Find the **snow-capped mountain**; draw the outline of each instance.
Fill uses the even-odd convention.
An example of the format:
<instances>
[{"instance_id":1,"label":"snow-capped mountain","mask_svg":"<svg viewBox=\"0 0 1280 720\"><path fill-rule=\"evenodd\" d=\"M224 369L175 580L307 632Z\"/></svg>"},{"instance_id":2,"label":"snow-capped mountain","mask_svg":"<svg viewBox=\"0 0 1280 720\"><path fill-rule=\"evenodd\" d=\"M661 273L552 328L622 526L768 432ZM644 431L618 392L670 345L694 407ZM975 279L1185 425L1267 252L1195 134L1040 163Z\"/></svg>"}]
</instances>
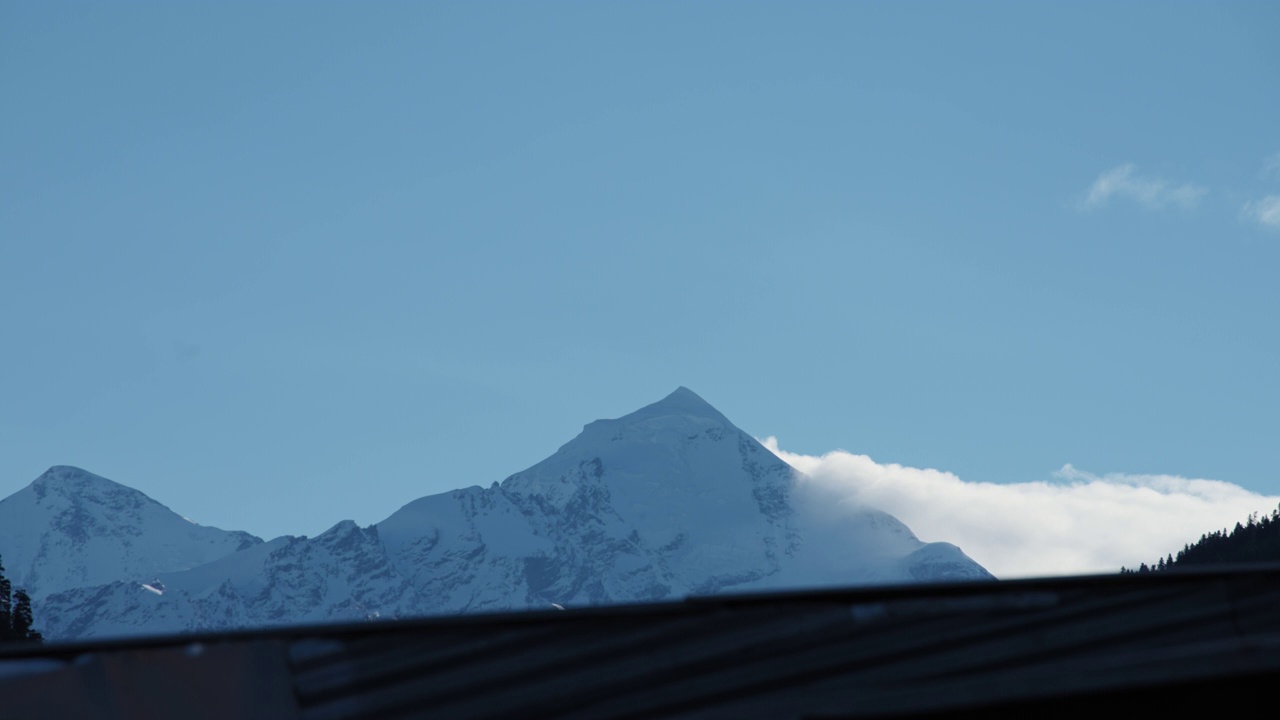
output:
<instances>
[{"instance_id":1,"label":"snow-capped mountain","mask_svg":"<svg viewBox=\"0 0 1280 720\"><path fill-rule=\"evenodd\" d=\"M0 554L8 576L15 586L25 588L34 599L68 589L111 582L123 578L144 578L163 572L186 570L261 543L260 539L243 532L230 532L200 525L182 517L138 491L77 468L54 466L25 488L0 501Z\"/></svg>"},{"instance_id":2,"label":"snow-capped mountain","mask_svg":"<svg viewBox=\"0 0 1280 720\"><path fill-rule=\"evenodd\" d=\"M45 636L61 638L525 608L679 599L687 595L791 587L990 578L988 573L951 544L920 542L903 523L870 507L836 517L816 511L799 490L797 472L688 389L681 388L662 400L620 419L595 421L548 459L487 488L473 487L417 499L376 525L363 529L346 520L314 539L283 537L181 572L119 576L116 582L52 594L36 609Z\"/></svg>"}]
</instances>

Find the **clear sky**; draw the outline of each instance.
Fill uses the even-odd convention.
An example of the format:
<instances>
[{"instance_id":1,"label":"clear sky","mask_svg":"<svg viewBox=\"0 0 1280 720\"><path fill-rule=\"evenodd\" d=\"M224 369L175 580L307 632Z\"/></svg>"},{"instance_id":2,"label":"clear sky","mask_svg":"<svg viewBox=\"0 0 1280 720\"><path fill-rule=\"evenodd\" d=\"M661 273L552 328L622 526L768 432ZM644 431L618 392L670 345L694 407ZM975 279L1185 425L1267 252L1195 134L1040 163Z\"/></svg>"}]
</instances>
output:
<instances>
[{"instance_id":1,"label":"clear sky","mask_svg":"<svg viewBox=\"0 0 1280 720\"><path fill-rule=\"evenodd\" d=\"M1280 495L1275 446L1280 427L1280 5L1275 3L732 3L0 3L0 498L26 485L51 464L73 464L137 488L199 522L266 535L318 533L343 517L371 524L417 496L501 479L547 456L594 418L621 416L686 384L747 431L809 456L837 449L993 484L1051 480L1060 468L1215 479Z\"/></svg>"}]
</instances>

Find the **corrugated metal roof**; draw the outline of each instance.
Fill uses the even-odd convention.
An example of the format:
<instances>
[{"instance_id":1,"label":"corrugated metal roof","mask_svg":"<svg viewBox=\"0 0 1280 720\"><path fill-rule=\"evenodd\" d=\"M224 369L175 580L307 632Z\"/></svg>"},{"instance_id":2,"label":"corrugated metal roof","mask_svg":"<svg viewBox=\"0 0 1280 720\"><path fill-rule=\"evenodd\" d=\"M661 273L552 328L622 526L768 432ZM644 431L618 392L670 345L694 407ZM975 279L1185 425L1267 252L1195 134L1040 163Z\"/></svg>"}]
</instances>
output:
<instances>
[{"instance_id":1,"label":"corrugated metal roof","mask_svg":"<svg viewBox=\"0 0 1280 720\"><path fill-rule=\"evenodd\" d=\"M1175 701L1178 689L1230 683L1239 692L1280 679L1280 565L1210 571L715 597L673 603L380 622L21 649L0 652L0 693L26 696L34 709L43 699L83 697L96 707L122 706L125 717L144 716L123 689L166 684L215 717L296 717L309 719L429 717L452 718L712 718L875 717L1015 708L1020 703L1062 708L1089 698L1136 692ZM45 670L5 682L4 666L33 661L45 662ZM202 702L212 679L220 697Z\"/></svg>"}]
</instances>

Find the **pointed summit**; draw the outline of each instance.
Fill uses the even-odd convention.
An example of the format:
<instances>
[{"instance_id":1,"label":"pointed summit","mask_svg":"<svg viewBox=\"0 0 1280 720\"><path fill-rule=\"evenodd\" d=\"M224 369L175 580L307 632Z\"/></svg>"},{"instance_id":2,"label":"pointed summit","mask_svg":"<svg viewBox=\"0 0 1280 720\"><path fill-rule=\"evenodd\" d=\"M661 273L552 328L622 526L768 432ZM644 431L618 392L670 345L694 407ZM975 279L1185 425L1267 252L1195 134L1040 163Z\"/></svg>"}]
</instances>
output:
<instances>
[{"instance_id":1,"label":"pointed summit","mask_svg":"<svg viewBox=\"0 0 1280 720\"><path fill-rule=\"evenodd\" d=\"M67 465L54 465L47 469L36 481L51 479L56 479L65 477L88 476L104 479L79 467Z\"/></svg>"},{"instance_id":2,"label":"pointed summit","mask_svg":"<svg viewBox=\"0 0 1280 720\"><path fill-rule=\"evenodd\" d=\"M701 397L687 387L681 386L662 399L612 422L627 423L656 417L679 416L709 420L728 427L733 427L732 423L721 413Z\"/></svg>"},{"instance_id":3,"label":"pointed summit","mask_svg":"<svg viewBox=\"0 0 1280 720\"><path fill-rule=\"evenodd\" d=\"M656 404L669 407L677 407L688 410L695 410L701 412L711 412L719 415L718 411L693 391L684 386L680 386L675 390Z\"/></svg>"},{"instance_id":4,"label":"pointed summit","mask_svg":"<svg viewBox=\"0 0 1280 720\"><path fill-rule=\"evenodd\" d=\"M45 484L69 481L76 482L91 482L95 481L112 482L93 473L74 466L64 465L56 465L49 468L32 482L35 484Z\"/></svg>"},{"instance_id":5,"label":"pointed summit","mask_svg":"<svg viewBox=\"0 0 1280 720\"><path fill-rule=\"evenodd\" d=\"M91 496L97 498L110 494L116 494L122 497L129 497L134 504L153 501L139 491L75 466L56 465L51 467L34 480L29 487L34 491L38 498L43 499L48 492L52 491L61 496L73 495L79 497Z\"/></svg>"}]
</instances>

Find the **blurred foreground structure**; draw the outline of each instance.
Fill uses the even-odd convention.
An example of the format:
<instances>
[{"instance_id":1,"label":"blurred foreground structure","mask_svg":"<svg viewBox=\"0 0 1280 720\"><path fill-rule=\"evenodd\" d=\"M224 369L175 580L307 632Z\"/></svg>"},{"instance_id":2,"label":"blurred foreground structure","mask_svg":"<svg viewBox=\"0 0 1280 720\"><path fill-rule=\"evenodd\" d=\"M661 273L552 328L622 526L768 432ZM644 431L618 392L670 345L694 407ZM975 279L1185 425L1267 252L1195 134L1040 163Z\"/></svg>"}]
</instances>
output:
<instances>
[{"instance_id":1,"label":"blurred foreground structure","mask_svg":"<svg viewBox=\"0 0 1280 720\"><path fill-rule=\"evenodd\" d=\"M1030 713L1071 716L1128 703L1147 711L1183 711L1209 696L1215 712L1263 708L1280 679L1280 565L1215 570L702 598L673 603L438 618L61 645L0 647L0 690L6 717L164 718L595 718L728 718L1023 717Z\"/></svg>"}]
</instances>

